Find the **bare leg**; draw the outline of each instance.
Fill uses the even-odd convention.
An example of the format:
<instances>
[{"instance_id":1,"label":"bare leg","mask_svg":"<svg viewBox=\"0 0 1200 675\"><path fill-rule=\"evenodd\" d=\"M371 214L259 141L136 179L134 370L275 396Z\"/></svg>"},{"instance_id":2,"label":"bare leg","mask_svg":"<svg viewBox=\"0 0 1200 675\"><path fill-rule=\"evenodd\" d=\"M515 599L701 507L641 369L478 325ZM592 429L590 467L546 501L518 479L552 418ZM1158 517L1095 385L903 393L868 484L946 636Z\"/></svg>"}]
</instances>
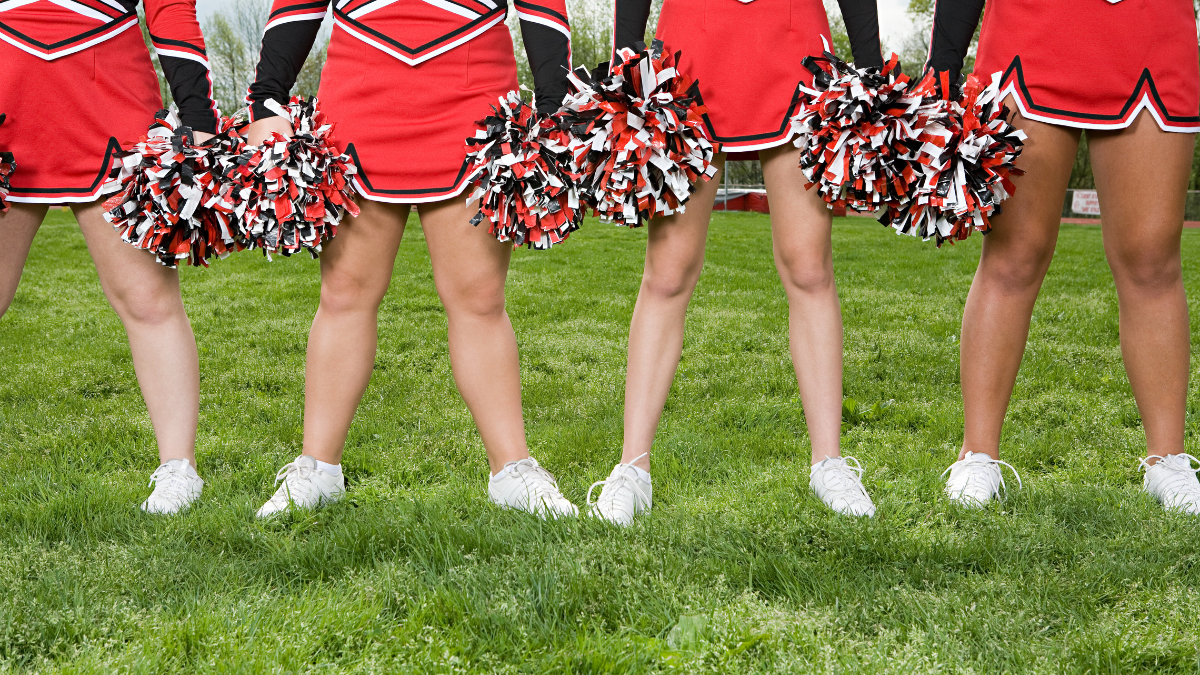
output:
<instances>
[{"instance_id":1,"label":"bare leg","mask_svg":"<svg viewBox=\"0 0 1200 675\"><path fill-rule=\"evenodd\" d=\"M1003 213L994 219L994 230L984 238L981 259L967 299L963 317L960 368L964 404L965 430L961 458L968 452L981 452L998 459L1001 430L1025 348L1033 306L1053 256L1061 215L1062 204L1079 141L1080 131L1017 117L1013 123L1029 135L1018 164L1027 174L1014 179L1018 191L1003 204ZM1010 99L1009 109L1016 109Z\"/></svg>"},{"instance_id":2,"label":"bare leg","mask_svg":"<svg viewBox=\"0 0 1200 675\"><path fill-rule=\"evenodd\" d=\"M395 260L410 207L362 200L360 215L343 224L337 237L328 243L320 257L321 273L320 303L309 335L305 376L304 442L303 453L330 464L340 463L350 425L372 374L377 347L378 309L390 283Z\"/></svg>"},{"instance_id":3,"label":"bare leg","mask_svg":"<svg viewBox=\"0 0 1200 675\"><path fill-rule=\"evenodd\" d=\"M687 308L701 272L708 225L720 181L719 175L699 185L682 214L652 220L649 225L645 268L630 326L624 416L624 441L621 462L626 463L638 458L634 465L649 471L649 455L667 397L681 357ZM718 167L724 167L724 157L722 153L716 160Z\"/></svg>"},{"instance_id":4,"label":"bare leg","mask_svg":"<svg viewBox=\"0 0 1200 675\"><path fill-rule=\"evenodd\" d=\"M5 245L0 247L0 318L3 316L13 301L32 242L47 212L47 205L37 204L13 203L8 212L0 212L0 230L5 233Z\"/></svg>"},{"instance_id":5,"label":"bare leg","mask_svg":"<svg viewBox=\"0 0 1200 675\"><path fill-rule=\"evenodd\" d=\"M790 348L810 438L813 464L840 454L843 359L843 326L833 269L831 236L832 214L817 192L804 189L806 181L798 165L799 150L788 145L759 152L771 207L774 259L788 299Z\"/></svg>"},{"instance_id":6,"label":"bare leg","mask_svg":"<svg viewBox=\"0 0 1200 675\"><path fill-rule=\"evenodd\" d=\"M72 207L97 269L103 291L124 325L129 340L134 368L157 438L160 460L186 459L195 467L195 445L199 404L199 367L195 339L181 298L178 272L160 265L153 256L122 241L112 227L103 218L100 204L96 202Z\"/></svg>"},{"instance_id":7,"label":"bare leg","mask_svg":"<svg viewBox=\"0 0 1200 675\"><path fill-rule=\"evenodd\" d=\"M1184 452L1184 430L1189 369L1190 335L1188 309L1182 277L1181 231L1195 135L1163 132L1149 115L1143 112L1128 129L1118 132L1089 132L1089 148L1101 206L1105 251L1115 280L1119 303L1119 326L1123 359L1143 422L1149 455L1165 456Z\"/></svg>"},{"instance_id":8,"label":"bare leg","mask_svg":"<svg viewBox=\"0 0 1200 675\"><path fill-rule=\"evenodd\" d=\"M458 198L418 207L433 268L434 280L448 319L449 352L456 385L473 417L485 445L492 474L498 473L506 463L529 457L524 426L518 349L514 331L506 311L504 289L512 248L511 244L497 241L483 226L472 226L469 222L477 207L473 204L466 208Z\"/></svg>"}]
</instances>

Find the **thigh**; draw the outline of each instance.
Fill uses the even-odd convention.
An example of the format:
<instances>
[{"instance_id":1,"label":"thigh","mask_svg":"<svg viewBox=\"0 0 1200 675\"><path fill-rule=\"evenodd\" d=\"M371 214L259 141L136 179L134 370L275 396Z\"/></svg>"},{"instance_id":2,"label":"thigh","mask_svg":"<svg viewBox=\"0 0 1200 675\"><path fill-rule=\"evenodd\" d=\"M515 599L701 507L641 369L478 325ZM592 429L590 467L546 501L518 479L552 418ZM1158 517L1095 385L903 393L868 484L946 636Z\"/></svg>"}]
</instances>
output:
<instances>
[{"instance_id":1,"label":"thigh","mask_svg":"<svg viewBox=\"0 0 1200 675\"><path fill-rule=\"evenodd\" d=\"M806 189L807 180L799 166L800 149L787 144L779 147L759 151L770 206L773 244L778 263L788 263L803 259L820 261L831 257L832 212L817 190Z\"/></svg>"},{"instance_id":2,"label":"thigh","mask_svg":"<svg viewBox=\"0 0 1200 675\"><path fill-rule=\"evenodd\" d=\"M418 209L433 269L435 283L444 303L454 297L484 293L502 293L513 248L511 242L501 242L488 232L487 224L473 225L469 222L478 210L477 202L465 203L460 197L420 205Z\"/></svg>"},{"instance_id":3,"label":"thigh","mask_svg":"<svg viewBox=\"0 0 1200 675\"><path fill-rule=\"evenodd\" d=\"M179 291L178 272L159 263L155 256L122 240L112 225L103 218L104 209L98 201L72 207L97 271L102 289L113 304L143 298L158 298L161 293L172 293L177 295Z\"/></svg>"},{"instance_id":4,"label":"thigh","mask_svg":"<svg viewBox=\"0 0 1200 675\"><path fill-rule=\"evenodd\" d=\"M359 201L360 213L355 217L347 216L339 226L337 236L324 245L320 258L322 285L322 302L332 302L332 295L369 293L381 300L390 283L396 257L410 210L408 205L386 203L363 199Z\"/></svg>"},{"instance_id":5,"label":"thigh","mask_svg":"<svg viewBox=\"0 0 1200 675\"><path fill-rule=\"evenodd\" d=\"M697 272L703 263L708 227L723 175L726 155L719 152L713 160L719 171L708 181L701 180L686 204L684 212L665 217L651 219L648 225L646 264L646 274L652 278L658 273L673 275L690 270Z\"/></svg>"},{"instance_id":6,"label":"thigh","mask_svg":"<svg viewBox=\"0 0 1200 675\"><path fill-rule=\"evenodd\" d=\"M15 274L15 278L19 278L33 240L45 217L48 209L47 205L37 204L13 203L7 212L0 212L0 229L4 234L4 245L0 247L0 278L7 278Z\"/></svg>"},{"instance_id":7,"label":"thigh","mask_svg":"<svg viewBox=\"0 0 1200 675\"><path fill-rule=\"evenodd\" d=\"M1105 246L1108 251L1179 251L1188 183L1191 175L1195 134L1167 132L1162 130L1144 110L1128 128L1120 131L1089 132L1089 148L1101 209Z\"/></svg>"},{"instance_id":8,"label":"thigh","mask_svg":"<svg viewBox=\"0 0 1200 675\"><path fill-rule=\"evenodd\" d=\"M1064 199L1081 136L1079 129L1045 123L1022 117L1019 112L1014 114L1012 124L1027 135L1023 150L1015 165L1025 173L1012 179L1017 191L1001 204L1001 213L992 218L993 230L983 239L984 256L1019 252L1040 257L1051 256L1057 239ZM1004 101L1011 111L1017 108L1011 96Z\"/></svg>"}]
</instances>

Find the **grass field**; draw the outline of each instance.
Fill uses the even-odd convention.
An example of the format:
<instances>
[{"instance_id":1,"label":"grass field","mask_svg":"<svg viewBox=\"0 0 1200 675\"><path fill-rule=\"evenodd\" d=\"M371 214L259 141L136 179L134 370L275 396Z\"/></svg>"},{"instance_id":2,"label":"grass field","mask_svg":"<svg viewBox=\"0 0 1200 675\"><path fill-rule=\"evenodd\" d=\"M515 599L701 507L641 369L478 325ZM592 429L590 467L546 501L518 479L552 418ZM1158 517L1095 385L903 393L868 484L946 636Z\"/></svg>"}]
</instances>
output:
<instances>
[{"instance_id":1,"label":"grass field","mask_svg":"<svg viewBox=\"0 0 1200 675\"><path fill-rule=\"evenodd\" d=\"M835 517L809 492L806 430L787 353L785 301L771 262L767 217L745 214L715 215L706 266L691 310L684 355L655 449L655 512L626 531L589 520L547 523L486 504L484 451L449 375L444 322L419 228L411 228L381 313L379 357L345 457L349 498L314 514L258 523L252 511L269 496L276 469L300 451L303 351L319 288L315 261L299 257L270 264L250 252L183 274L185 297L198 339L203 376L198 461L207 486L200 505L178 518L147 517L137 510L158 455L119 323L104 300L71 216L56 210L37 238L17 300L0 327L0 672L753 672L1200 673L1200 520L1166 513L1141 493L1137 462L1145 442L1119 355L1115 296L1096 228L1066 226L1039 304L1002 449L1026 481L1006 502L976 513L950 507L938 474L953 461L961 435L957 337L962 306L978 256L978 239L943 249L891 234L867 219L842 219L835 226L835 258L846 326L846 394L858 403L845 422L844 449L861 460L879 511L874 521ZM519 251L513 261L508 303L521 345L528 429L532 451L577 504L618 458L625 341L646 235L589 223L584 231L550 253ZM1200 231L1186 231L1185 262L1200 256ZM1190 448L1200 430L1195 394L1188 423ZM1187 283L1195 291L1197 268L1187 266Z\"/></svg>"}]
</instances>

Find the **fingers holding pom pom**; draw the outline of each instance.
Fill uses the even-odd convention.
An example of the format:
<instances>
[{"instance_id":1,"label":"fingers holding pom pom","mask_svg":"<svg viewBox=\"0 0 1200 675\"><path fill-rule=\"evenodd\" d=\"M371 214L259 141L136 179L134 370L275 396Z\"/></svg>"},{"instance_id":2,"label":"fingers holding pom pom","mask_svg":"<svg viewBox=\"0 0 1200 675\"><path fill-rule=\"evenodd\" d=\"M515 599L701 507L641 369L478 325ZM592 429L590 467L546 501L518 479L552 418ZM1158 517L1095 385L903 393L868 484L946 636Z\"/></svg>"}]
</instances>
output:
<instances>
[{"instance_id":1,"label":"fingers holding pom pom","mask_svg":"<svg viewBox=\"0 0 1200 675\"><path fill-rule=\"evenodd\" d=\"M176 110L159 111L146 136L130 150L118 153L116 165L102 191L117 193L104 202L105 216L124 240L138 248L152 252L161 264L174 268L181 261L196 266L206 266L212 257L222 258L243 246L229 214L210 208L222 189L217 169L221 158L239 153L243 142L230 119L222 119L217 135L203 143L197 143L190 128L182 125Z\"/></svg>"},{"instance_id":2,"label":"fingers holding pom pom","mask_svg":"<svg viewBox=\"0 0 1200 675\"><path fill-rule=\"evenodd\" d=\"M715 150L702 117L707 111L693 79L675 69L676 56L664 52L662 42L656 40L649 49L622 49L609 74L591 74L580 68L568 77L575 91L567 97L559 114L564 126L570 130L571 172L583 182L583 193L603 221L637 228L651 218L681 212L694 190L696 181L713 177L717 173L713 161Z\"/></svg>"},{"instance_id":3,"label":"fingers holding pom pom","mask_svg":"<svg viewBox=\"0 0 1200 675\"><path fill-rule=\"evenodd\" d=\"M501 241L511 241L515 248L524 245L537 249L547 249L567 238L571 232L579 228L585 214L579 185L566 166L570 162L569 135L554 116L539 113L513 91L500 98L491 115L477 123L475 135L467 140L467 156L476 186L468 201L479 199L479 211L470 222L475 226L487 219L490 233Z\"/></svg>"},{"instance_id":4,"label":"fingers holding pom pom","mask_svg":"<svg viewBox=\"0 0 1200 675\"><path fill-rule=\"evenodd\" d=\"M262 145L246 147L239 156L228 158L223 174L231 187L225 198L237 219L247 247L261 249L268 257L275 253L287 256L305 249L317 258L323 243L334 237L344 214L358 215L351 178L357 170L350 157L337 149L332 136L333 126L319 109L316 98L303 99L294 96L286 107L270 100L266 106L291 122L294 133L290 138L274 132Z\"/></svg>"}]
</instances>

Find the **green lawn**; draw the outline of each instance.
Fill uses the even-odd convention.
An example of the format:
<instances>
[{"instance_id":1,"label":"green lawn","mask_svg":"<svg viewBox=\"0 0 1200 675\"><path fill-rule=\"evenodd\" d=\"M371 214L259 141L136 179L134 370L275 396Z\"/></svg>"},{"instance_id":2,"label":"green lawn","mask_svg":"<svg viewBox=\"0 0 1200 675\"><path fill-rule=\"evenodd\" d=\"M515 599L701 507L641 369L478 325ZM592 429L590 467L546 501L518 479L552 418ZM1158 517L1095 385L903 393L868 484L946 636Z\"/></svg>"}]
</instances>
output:
<instances>
[{"instance_id":1,"label":"green lawn","mask_svg":"<svg viewBox=\"0 0 1200 675\"><path fill-rule=\"evenodd\" d=\"M997 672L1200 672L1200 520L1166 513L1141 493L1137 462L1145 442L1119 355L1116 303L1097 228L1066 226L1039 305L1004 440L1005 458L1021 470L1026 487L983 512L961 512L946 503L939 474L953 461L961 435L957 339L961 309L978 255L978 238L941 251L862 219L841 219L835 229L835 258L846 326L846 395L860 403L844 434L845 450L862 461L879 516L870 521L835 517L809 492L806 431L787 352L785 301L772 265L766 216L715 215L706 266L692 307L684 355L655 450L655 512L626 531L589 520L547 523L487 505L483 448L450 378L443 319L419 228L411 228L382 311L378 364L345 453L348 499L309 516L258 523L252 511L271 494L275 470L300 451L304 343L318 293L317 263L303 256L269 263L253 252L182 274L203 368L199 465L207 485L200 505L178 518L148 517L137 510L158 455L119 323L106 304L71 216L56 210L37 238L18 297L0 327L0 671L135 672ZM592 223L551 253L518 252L510 274L509 305L522 349L527 425L532 451L577 504L619 455L625 337L640 275L646 233ZM1184 234L1185 260L1200 255L1200 230ZM1187 429L1191 448L1200 426L1194 402Z\"/></svg>"}]
</instances>

